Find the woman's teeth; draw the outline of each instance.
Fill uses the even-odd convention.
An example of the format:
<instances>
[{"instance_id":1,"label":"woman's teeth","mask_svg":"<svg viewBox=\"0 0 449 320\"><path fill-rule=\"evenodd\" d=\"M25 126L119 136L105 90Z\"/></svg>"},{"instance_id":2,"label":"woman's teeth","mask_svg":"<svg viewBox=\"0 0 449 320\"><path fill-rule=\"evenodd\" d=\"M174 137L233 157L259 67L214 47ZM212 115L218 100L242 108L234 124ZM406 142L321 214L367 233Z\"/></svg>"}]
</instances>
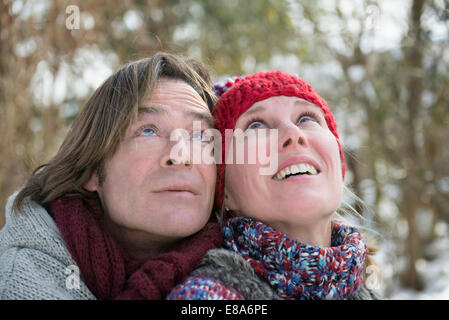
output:
<instances>
[{"instance_id":1,"label":"woman's teeth","mask_svg":"<svg viewBox=\"0 0 449 320\"><path fill-rule=\"evenodd\" d=\"M278 173L272 178L275 180L282 180L291 175L302 174L317 175L318 173L317 169L311 165L309 164L301 163L303 164L298 164L289 166L285 168Z\"/></svg>"}]
</instances>

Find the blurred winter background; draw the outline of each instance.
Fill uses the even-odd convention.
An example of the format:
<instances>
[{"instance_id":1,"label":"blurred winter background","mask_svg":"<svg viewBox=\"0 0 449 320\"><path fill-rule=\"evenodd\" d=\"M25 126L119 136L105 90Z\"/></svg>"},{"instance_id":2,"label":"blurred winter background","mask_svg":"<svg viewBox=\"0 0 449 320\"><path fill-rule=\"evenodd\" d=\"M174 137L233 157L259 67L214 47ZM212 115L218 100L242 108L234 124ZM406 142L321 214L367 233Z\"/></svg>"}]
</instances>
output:
<instances>
[{"instance_id":1,"label":"blurred winter background","mask_svg":"<svg viewBox=\"0 0 449 320\"><path fill-rule=\"evenodd\" d=\"M223 80L230 76L277 69L297 74L313 85L327 101L336 116L348 166L347 186L365 202L350 204L364 216L359 222L374 231L380 248L376 259L381 273L380 286L386 297L394 299L449 299L449 0L271 0L267 1L131 0L110 1L90 0L0 0L0 207L4 208L7 197L20 186L33 169L53 157L73 119L89 96L119 65L163 50L198 58L214 70L214 80ZM0 215L0 228L4 223L3 208Z\"/></svg>"}]
</instances>

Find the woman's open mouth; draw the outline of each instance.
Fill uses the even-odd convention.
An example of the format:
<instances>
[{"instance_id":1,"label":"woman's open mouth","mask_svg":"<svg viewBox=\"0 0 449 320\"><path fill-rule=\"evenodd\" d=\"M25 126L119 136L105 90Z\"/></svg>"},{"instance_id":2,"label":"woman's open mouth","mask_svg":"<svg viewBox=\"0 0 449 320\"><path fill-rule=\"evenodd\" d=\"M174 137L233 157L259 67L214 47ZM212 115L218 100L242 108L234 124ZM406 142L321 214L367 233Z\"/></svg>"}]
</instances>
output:
<instances>
[{"instance_id":1,"label":"woman's open mouth","mask_svg":"<svg viewBox=\"0 0 449 320\"><path fill-rule=\"evenodd\" d=\"M273 180L280 181L287 179L294 176L305 175L317 175L321 172L320 171L312 165L307 163L297 163L299 164L294 164L284 168L272 177Z\"/></svg>"}]
</instances>

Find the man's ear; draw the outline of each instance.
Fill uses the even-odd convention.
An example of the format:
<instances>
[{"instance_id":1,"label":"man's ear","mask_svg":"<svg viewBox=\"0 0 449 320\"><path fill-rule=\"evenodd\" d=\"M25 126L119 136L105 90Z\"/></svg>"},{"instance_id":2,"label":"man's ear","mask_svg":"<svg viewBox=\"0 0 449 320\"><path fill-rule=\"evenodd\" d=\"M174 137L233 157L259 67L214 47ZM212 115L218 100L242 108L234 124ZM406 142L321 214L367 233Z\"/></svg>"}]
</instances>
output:
<instances>
[{"instance_id":1,"label":"man's ear","mask_svg":"<svg viewBox=\"0 0 449 320\"><path fill-rule=\"evenodd\" d=\"M96 171L94 171L91 176L89 180L85 183L83 187L87 190L91 192L93 192L97 191L99 186L99 182L98 175Z\"/></svg>"}]
</instances>

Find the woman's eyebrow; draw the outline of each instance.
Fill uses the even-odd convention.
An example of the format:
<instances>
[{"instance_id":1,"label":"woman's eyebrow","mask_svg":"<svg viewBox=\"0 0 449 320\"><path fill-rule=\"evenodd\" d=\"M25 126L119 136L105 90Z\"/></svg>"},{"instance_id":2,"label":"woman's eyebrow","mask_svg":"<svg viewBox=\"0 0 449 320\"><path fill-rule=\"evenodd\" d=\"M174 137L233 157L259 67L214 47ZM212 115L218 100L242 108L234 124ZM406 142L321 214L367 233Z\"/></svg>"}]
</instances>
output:
<instances>
[{"instance_id":1,"label":"woman's eyebrow","mask_svg":"<svg viewBox=\"0 0 449 320\"><path fill-rule=\"evenodd\" d=\"M241 116L245 117L255 113L257 113L265 111L267 109L263 106L261 105L257 106L252 107L243 113Z\"/></svg>"},{"instance_id":2,"label":"woman's eyebrow","mask_svg":"<svg viewBox=\"0 0 449 320\"><path fill-rule=\"evenodd\" d=\"M319 109L319 113L324 117L324 113L322 109L323 108L321 108L315 104L304 99L299 99L301 100L297 100L295 103L296 106L311 107L313 107L315 109Z\"/></svg>"}]
</instances>

